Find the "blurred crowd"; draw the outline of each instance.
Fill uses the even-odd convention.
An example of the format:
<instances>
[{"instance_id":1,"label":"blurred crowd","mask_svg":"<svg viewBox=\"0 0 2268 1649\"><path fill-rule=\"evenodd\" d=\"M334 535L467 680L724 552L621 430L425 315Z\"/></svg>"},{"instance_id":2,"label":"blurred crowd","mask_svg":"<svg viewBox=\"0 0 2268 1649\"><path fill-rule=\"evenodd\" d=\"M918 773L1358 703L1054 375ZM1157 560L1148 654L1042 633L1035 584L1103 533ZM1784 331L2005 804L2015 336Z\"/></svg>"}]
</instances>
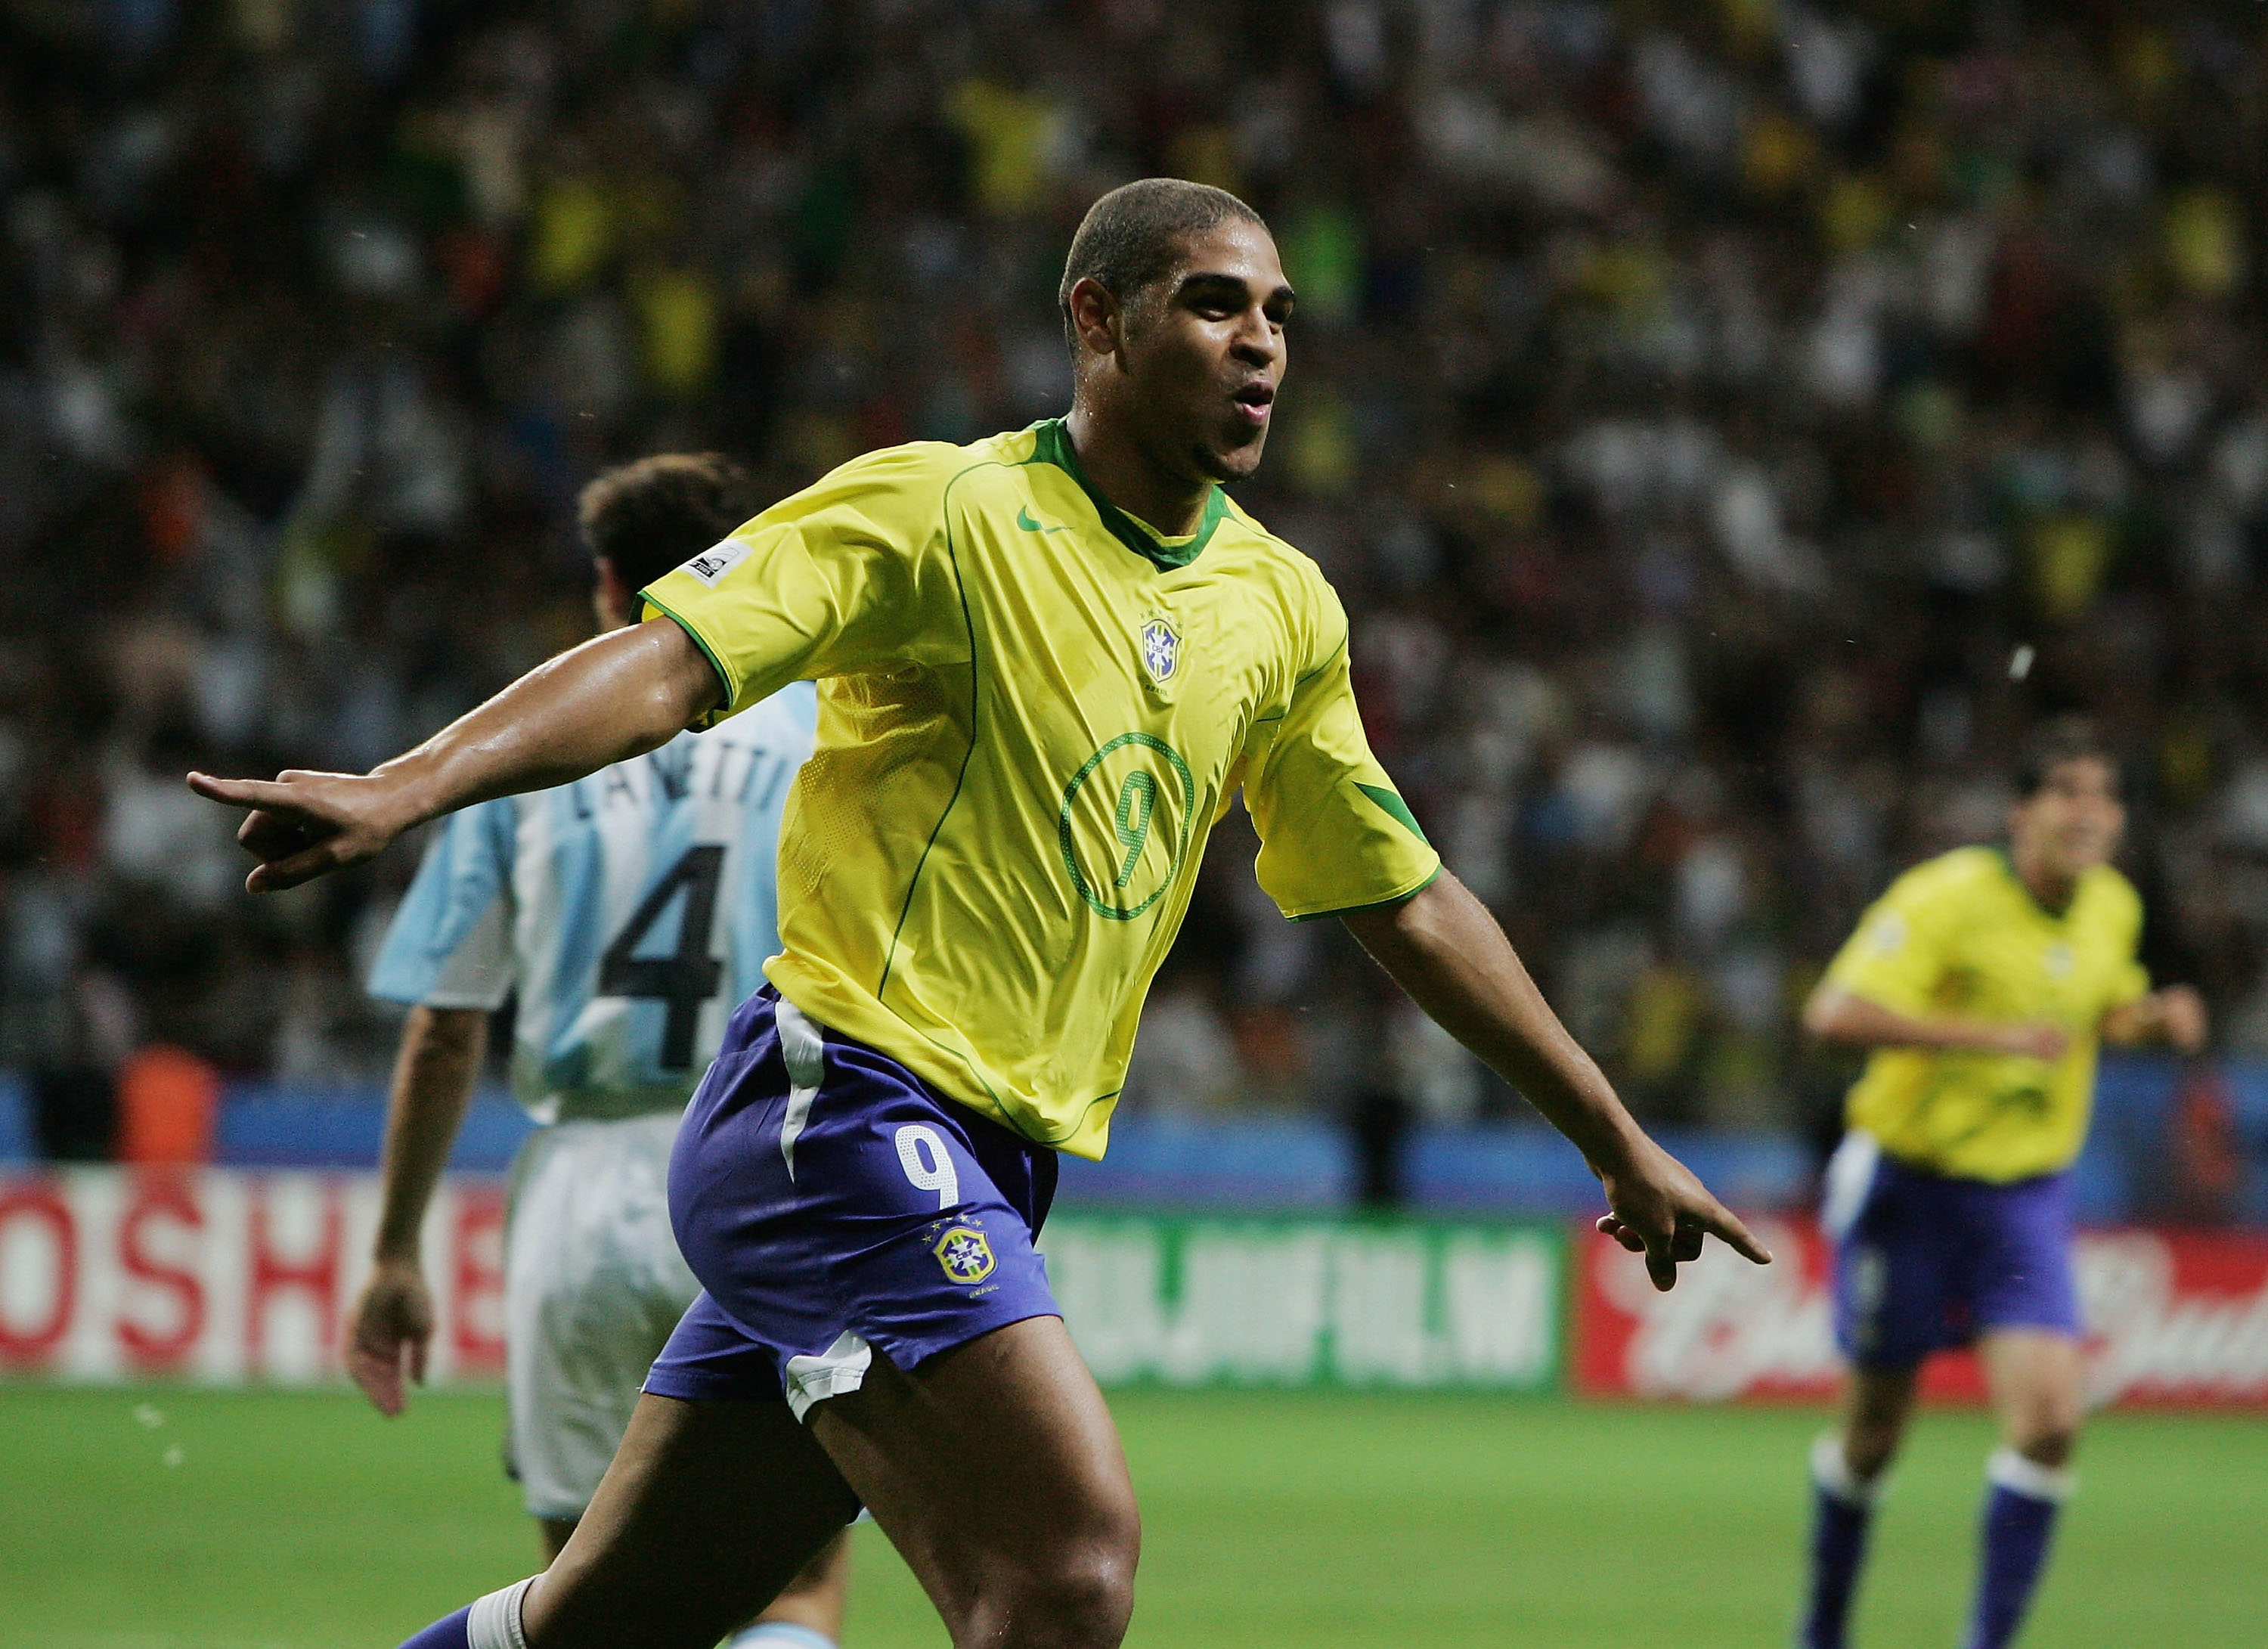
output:
<instances>
[{"instance_id":1,"label":"blurred crowd","mask_svg":"<svg viewBox=\"0 0 2268 1649\"><path fill-rule=\"evenodd\" d=\"M2260 291L2268 42L2258 7L1548 0L840 0L0 2L0 1065L93 1081L139 1045L179 1043L227 1070L320 1082L382 1071L393 1033L358 984L416 845L360 876L267 902L241 897L227 822L180 788L184 769L364 768L420 736L589 626L572 497L607 463L668 446L731 451L785 490L875 444L970 438L1062 410L1070 380L1052 291L1077 217L1110 184L1165 172L1236 189L1270 217L1300 298L1285 404L1248 509L1322 563L1355 615L1353 654L1373 740L1453 868L1499 912L1556 1003L1650 1117L1733 1127L1806 1127L1845 1076L1800 1048L1793 1011L1867 899L1918 856L1998 830L2013 740L2046 710L2089 710L2124 752L2153 968L2206 990L2231 1052L2268 1052L2268 414ZM1168 1110L1393 1103L1447 1119L1509 1108L1512 1096L1406 1012L1332 924L1286 925L1252 886L1241 816L1223 826L1183 941L1156 992L1128 1104Z\"/></svg>"}]
</instances>

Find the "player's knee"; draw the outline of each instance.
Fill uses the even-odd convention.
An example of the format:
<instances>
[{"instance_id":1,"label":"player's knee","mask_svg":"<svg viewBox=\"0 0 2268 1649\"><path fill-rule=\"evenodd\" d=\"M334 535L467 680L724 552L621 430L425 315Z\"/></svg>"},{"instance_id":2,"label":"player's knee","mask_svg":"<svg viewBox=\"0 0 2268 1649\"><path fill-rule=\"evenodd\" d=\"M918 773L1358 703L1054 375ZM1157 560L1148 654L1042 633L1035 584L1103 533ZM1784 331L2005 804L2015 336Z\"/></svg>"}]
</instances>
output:
<instances>
[{"instance_id":1,"label":"player's knee","mask_svg":"<svg viewBox=\"0 0 2268 1649\"><path fill-rule=\"evenodd\" d=\"M1058 1641L1068 1649L1116 1649L1125 1634L1132 1613L1134 1581L1138 1541L1130 1518L1126 1530L1100 1535L1080 1542L1050 1566L1045 1579L1049 1614L1064 1623L1065 1633Z\"/></svg>"},{"instance_id":2,"label":"player's knee","mask_svg":"<svg viewBox=\"0 0 2268 1649\"><path fill-rule=\"evenodd\" d=\"M1862 1442L1855 1438L1845 1442L1845 1454L1850 1475L1860 1483L1870 1483L1886 1472L1896 1454L1896 1439Z\"/></svg>"},{"instance_id":3,"label":"player's knee","mask_svg":"<svg viewBox=\"0 0 2268 1649\"><path fill-rule=\"evenodd\" d=\"M1870 1483L1882 1475L1893 1461L1902 1443L1904 1427L1898 1424L1884 1422L1862 1422L1847 1426L1843 1438L1844 1457L1851 1476L1862 1483Z\"/></svg>"},{"instance_id":4,"label":"player's knee","mask_svg":"<svg viewBox=\"0 0 2268 1649\"><path fill-rule=\"evenodd\" d=\"M1026 1563L988 1590L964 1636L966 1642L1012 1649L1118 1649L1130 1621L1138 1537L1130 1520L1124 1531L1114 1529L1063 1543L1040 1561Z\"/></svg>"},{"instance_id":5,"label":"player's knee","mask_svg":"<svg viewBox=\"0 0 2268 1649\"><path fill-rule=\"evenodd\" d=\"M2006 1441L2017 1453L2037 1464L2056 1469L2066 1465L2075 1453L2083 1412L2081 1396L2074 1383L2043 1382L2034 1389L2021 1393L2006 1412Z\"/></svg>"},{"instance_id":6,"label":"player's knee","mask_svg":"<svg viewBox=\"0 0 2268 1649\"><path fill-rule=\"evenodd\" d=\"M2080 1428L2077 1416L2054 1411L2020 1416L2010 1441L2016 1452L2034 1463L2054 1470L2068 1466L2076 1453Z\"/></svg>"}]
</instances>

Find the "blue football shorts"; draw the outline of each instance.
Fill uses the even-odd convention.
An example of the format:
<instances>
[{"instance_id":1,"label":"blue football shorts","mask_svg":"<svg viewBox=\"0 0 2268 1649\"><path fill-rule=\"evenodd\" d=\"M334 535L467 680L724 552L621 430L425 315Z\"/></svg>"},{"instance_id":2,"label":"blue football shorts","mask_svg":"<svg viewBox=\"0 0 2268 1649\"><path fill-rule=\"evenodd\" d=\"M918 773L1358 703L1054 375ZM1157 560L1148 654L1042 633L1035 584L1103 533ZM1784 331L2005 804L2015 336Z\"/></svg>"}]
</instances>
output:
<instances>
[{"instance_id":1,"label":"blue football shorts","mask_svg":"<svg viewBox=\"0 0 2268 1649\"><path fill-rule=\"evenodd\" d=\"M877 1350L902 1370L1017 1321L1060 1314L1035 1243L1057 1187L1056 1154L939 1094L892 1057L820 1026L767 986L734 1013L719 1053L688 1105L670 1164L668 1200L677 1242L702 1289L646 1378L645 1392L688 1400L785 1398L800 1419L814 1402L858 1388Z\"/></svg>"},{"instance_id":2,"label":"blue football shorts","mask_svg":"<svg viewBox=\"0 0 2268 1649\"><path fill-rule=\"evenodd\" d=\"M1999 1329L2035 1329L2078 1336L2082 1331L2073 1268L2070 1177L2064 1172L1999 1184L1933 1173L1891 1158L1863 1132L1847 1136L1830 1166L1823 1223L1834 1242L1834 1316L1837 1342L1845 1357L1862 1367L1910 1368L1936 1351L1970 1344L1981 1334Z\"/></svg>"}]
</instances>

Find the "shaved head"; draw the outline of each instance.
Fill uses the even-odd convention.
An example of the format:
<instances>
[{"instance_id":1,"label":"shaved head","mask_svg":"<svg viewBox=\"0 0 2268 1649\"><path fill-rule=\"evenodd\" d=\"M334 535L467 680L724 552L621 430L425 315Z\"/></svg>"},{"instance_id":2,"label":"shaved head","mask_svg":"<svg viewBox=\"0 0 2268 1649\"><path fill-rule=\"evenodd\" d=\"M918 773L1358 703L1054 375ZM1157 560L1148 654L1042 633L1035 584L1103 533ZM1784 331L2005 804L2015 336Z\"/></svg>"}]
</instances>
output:
<instances>
[{"instance_id":1,"label":"shaved head","mask_svg":"<svg viewBox=\"0 0 2268 1649\"><path fill-rule=\"evenodd\" d=\"M1178 179L1152 178L1126 184L1101 196L1088 210L1071 242L1058 293L1067 344L1077 357L1079 346L1071 313L1071 293L1080 279L1092 279L1108 291L1124 311L1142 292L1168 274L1185 242L1229 222L1247 223L1266 231L1264 220L1248 205L1226 190Z\"/></svg>"}]
</instances>

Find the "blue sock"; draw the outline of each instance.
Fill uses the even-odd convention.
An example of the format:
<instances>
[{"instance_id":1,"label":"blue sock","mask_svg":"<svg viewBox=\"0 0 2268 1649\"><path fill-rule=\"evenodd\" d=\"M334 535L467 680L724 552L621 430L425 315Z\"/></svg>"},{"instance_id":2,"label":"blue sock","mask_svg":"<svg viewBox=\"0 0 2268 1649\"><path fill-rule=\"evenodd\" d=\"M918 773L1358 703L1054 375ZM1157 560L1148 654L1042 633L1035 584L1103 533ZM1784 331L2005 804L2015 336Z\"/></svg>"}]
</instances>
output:
<instances>
[{"instance_id":1,"label":"blue sock","mask_svg":"<svg viewBox=\"0 0 2268 1649\"><path fill-rule=\"evenodd\" d=\"M1992 1456L1988 1467L1989 1489L1981 1521L1982 1558L1978 1584L1966 1645L1968 1649L2004 1649L2013 1639L2029 1606L2046 1558L2058 1511L2074 1486L2073 1473L2040 1465L2005 1447Z\"/></svg>"},{"instance_id":2,"label":"blue sock","mask_svg":"<svg viewBox=\"0 0 2268 1649\"><path fill-rule=\"evenodd\" d=\"M1845 1649L1850 1609L1863 1564L1878 1484L1860 1483L1850 1472L1839 1439L1830 1434L1819 1439L1812 1452L1813 1506L1807 1603L1798 1640L1799 1649Z\"/></svg>"},{"instance_id":3,"label":"blue sock","mask_svg":"<svg viewBox=\"0 0 2268 1649\"><path fill-rule=\"evenodd\" d=\"M414 1635L401 1645L401 1649L471 1649L468 1629L469 1608L465 1608L429 1626Z\"/></svg>"}]
</instances>

